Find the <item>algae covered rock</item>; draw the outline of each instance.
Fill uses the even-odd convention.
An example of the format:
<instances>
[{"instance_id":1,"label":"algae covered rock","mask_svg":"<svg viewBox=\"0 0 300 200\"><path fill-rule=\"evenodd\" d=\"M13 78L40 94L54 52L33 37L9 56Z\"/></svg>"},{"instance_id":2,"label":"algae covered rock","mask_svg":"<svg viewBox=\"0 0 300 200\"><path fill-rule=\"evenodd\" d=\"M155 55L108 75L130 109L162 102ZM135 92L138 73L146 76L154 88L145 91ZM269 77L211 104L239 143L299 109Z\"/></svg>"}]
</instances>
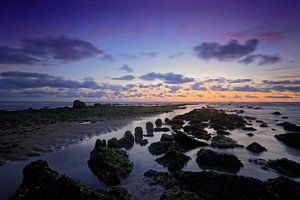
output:
<instances>
[{"instance_id":1,"label":"algae covered rock","mask_svg":"<svg viewBox=\"0 0 300 200\"><path fill-rule=\"evenodd\" d=\"M156 163L157 162L162 165L168 168L168 170L172 172L175 171L181 170L191 158L187 156L183 153L175 149L169 149L163 156L156 159Z\"/></svg>"},{"instance_id":2,"label":"algae covered rock","mask_svg":"<svg viewBox=\"0 0 300 200\"><path fill-rule=\"evenodd\" d=\"M195 139L191 137L190 137L184 133L179 131L174 136L174 141L181 147L183 151L188 151L193 149L199 147L207 146L208 144L205 142L200 141Z\"/></svg>"},{"instance_id":3,"label":"algae covered rock","mask_svg":"<svg viewBox=\"0 0 300 200\"><path fill-rule=\"evenodd\" d=\"M100 148L95 148L90 154L90 158L88 161L88 165L92 172L97 176L99 180L103 182L107 185L118 185L122 179L124 179L128 176L131 171L133 167L133 163L129 160L127 153L123 150L115 148L102 147Z\"/></svg>"}]
</instances>

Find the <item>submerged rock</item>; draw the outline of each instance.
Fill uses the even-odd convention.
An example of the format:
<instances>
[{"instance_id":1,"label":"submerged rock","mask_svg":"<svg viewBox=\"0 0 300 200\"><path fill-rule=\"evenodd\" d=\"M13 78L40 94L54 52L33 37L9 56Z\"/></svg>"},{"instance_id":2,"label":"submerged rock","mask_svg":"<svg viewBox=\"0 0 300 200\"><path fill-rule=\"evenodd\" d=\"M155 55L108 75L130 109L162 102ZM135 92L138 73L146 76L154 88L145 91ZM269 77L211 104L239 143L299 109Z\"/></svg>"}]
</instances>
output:
<instances>
[{"instance_id":1,"label":"submerged rock","mask_svg":"<svg viewBox=\"0 0 300 200\"><path fill-rule=\"evenodd\" d=\"M85 103L80 101L81 100L75 100L73 103L73 108L78 109L87 107L86 106L86 104Z\"/></svg>"},{"instance_id":2,"label":"submerged rock","mask_svg":"<svg viewBox=\"0 0 300 200\"><path fill-rule=\"evenodd\" d=\"M287 133L283 134L275 135L275 138L279 140L292 147L294 147L300 149L300 133Z\"/></svg>"},{"instance_id":3,"label":"submerged rock","mask_svg":"<svg viewBox=\"0 0 300 200\"><path fill-rule=\"evenodd\" d=\"M243 127L242 130L247 131L256 131L256 129L252 127Z\"/></svg>"},{"instance_id":4,"label":"submerged rock","mask_svg":"<svg viewBox=\"0 0 300 200\"><path fill-rule=\"evenodd\" d=\"M248 150L254 153L260 153L264 151L267 151L267 149L261 145L256 142L254 142L250 144L245 148Z\"/></svg>"},{"instance_id":5,"label":"submerged rock","mask_svg":"<svg viewBox=\"0 0 300 200\"><path fill-rule=\"evenodd\" d=\"M223 171L228 171L236 173L243 165L241 161L234 155L231 154L219 153L215 151L208 149L202 149L197 153L197 157L196 161L198 165L202 168L207 169L205 168L212 169Z\"/></svg>"},{"instance_id":6,"label":"submerged rock","mask_svg":"<svg viewBox=\"0 0 300 200\"><path fill-rule=\"evenodd\" d=\"M107 185L118 185L122 179L126 178L129 174L131 171L133 167L133 163L130 161L126 152L122 150L114 148L100 147L102 148L95 148L90 154L90 158L88 161L88 165L93 173L97 176L99 180L103 182Z\"/></svg>"},{"instance_id":7,"label":"submerged rock","mask_svg":"<svg viewBox=\"0 0 300 200\"><path fill-rule=\"evenodd\" d=\"M49 168L47 161L39 160L26 165L23 171L23 179L22 183L15 193L8 200L41 200L39 199L48 200L60 199L69 200L83 200L81 199L90 200L112 200L116 199L123 200L129 200L131 196L126 189L119 187L112 187L111 190L107 191L97 189L97 190L91 188L87 186L80 182L59 174L55 171Z\"/></svg>"},{"instance_id":8,"label":"submerged rock","mask_svg":"<svg viewBox=\"0 0 300 200\"><path fill-rule=\"evenodd\" d=\"M191 158L187 156L181 152L175 149L169 149L163 156L156 159L157 162L162 165L168 168L169 171L172 172L177 171L182 169Z\"/></svg>"},{"instance_id":9,"label":"submerged rock","mask_svg":"<svg viewBox=\"0 0 300 200\"><path fill-rule=\"evenodd\" d=\"M255 135L252 133L247 133L247 136L251 137Z\"/></svg>"},{"instance_id":10,"label":"submerged rock","mask_svg":"<svg viewBox=\"0 0 300 200\"><path fill-rule=\"evenodd\" d=\"M158 128L162 126L162 120L161 119L157 119L155 122L156 127L158 127Z\"/></svg>"},{"instance_id":11,"label":"submerged rock","mask_svg":"<svg viewBox=\"0 0 300 200\"><path fill-rule=\"evenodd\" d=\"M294 161L290 160L286 158L281 158L283 159L269 160L266 162L266 166L276 170L277 171L282 174L285 175L292 177L300 177L300 164Z\"/></svg>"},{"instance_id":12,"label":"submerged rock","mask_svg":"<svg viewBox=\"0 0 300 200\"><path fill-rule=\"evenodd\" d=\"M200 141L193 138L189 136L182 132L177 132L174 136L174 141L181 147L183 151L188 151L198 147L208 146L209 145L205 142Z\"/></svg>"},{"instance_id":13,"label":"submerged rock","mask_svg":"<svg viewBox=\"0 0 300 200\"><path fill-rule=\"evenodd\" d=\"M244 146L239 144L234 140L230 138L223 135L216 135L218 136L214 136L211 141L211 145L212 147L225 148L231 148L240 147L244 147Z\"/></svg>"}]
</instances>

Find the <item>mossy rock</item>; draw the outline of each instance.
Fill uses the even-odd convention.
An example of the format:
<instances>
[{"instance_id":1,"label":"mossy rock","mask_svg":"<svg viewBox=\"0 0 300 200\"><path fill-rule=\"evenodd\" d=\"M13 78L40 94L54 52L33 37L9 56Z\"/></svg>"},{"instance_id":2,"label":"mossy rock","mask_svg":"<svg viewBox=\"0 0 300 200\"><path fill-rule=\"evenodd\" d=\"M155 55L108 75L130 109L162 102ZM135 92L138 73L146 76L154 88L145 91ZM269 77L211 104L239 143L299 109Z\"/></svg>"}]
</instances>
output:
<instances>
[{"instance_id":1,"label":"mossy rock","mask_svg":"<svg viewBox=\"0 0 300 200\"><path fill-rule=\"evenodd\" d=\"M173 149L169 150L163 156L156 159L156 163L157 162L162 165L168 168L169 171L172 172L177 171L182 169L191 158L187 156L183 153L177 150Z\"/></svg>"}]
</instances>

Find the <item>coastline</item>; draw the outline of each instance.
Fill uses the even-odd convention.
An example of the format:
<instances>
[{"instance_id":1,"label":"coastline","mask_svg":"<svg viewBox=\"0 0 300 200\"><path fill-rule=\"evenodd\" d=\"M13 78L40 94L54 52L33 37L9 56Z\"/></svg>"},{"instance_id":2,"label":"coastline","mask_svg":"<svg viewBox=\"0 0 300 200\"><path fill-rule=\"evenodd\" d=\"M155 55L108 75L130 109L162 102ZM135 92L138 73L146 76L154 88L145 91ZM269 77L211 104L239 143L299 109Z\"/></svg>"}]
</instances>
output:
<instances>
[{"instance_id":1,"label":"coastline","mask_svg":"<svg viewBox=\"0 0 300 200\"><path fill-rule=\"evenodd\" d=\"M61 121L54 123L49 123L37 125L38 124L31 124L31 126L19 128L18 126L12 127L8 129L1 127L0 140L0 166L5 165L8 161L24 160L60 149L79 142L97 135L108 133L119 129L125 126L132 121L140 119L143 117L149 116L166 112L170 112L181 107L182 105L170 106L152 106L136 107L136 111L132 113L127 113L123 111L124 107L123 106L119 112L116 107L111 107L115 110L113 115L105 117L93 117L89 116L88 119L84 116L73 121ZM29 110L24 110L16 112L26 112ZM48 109L52 111L56 109Z\"/></svg>"}]
</instances>

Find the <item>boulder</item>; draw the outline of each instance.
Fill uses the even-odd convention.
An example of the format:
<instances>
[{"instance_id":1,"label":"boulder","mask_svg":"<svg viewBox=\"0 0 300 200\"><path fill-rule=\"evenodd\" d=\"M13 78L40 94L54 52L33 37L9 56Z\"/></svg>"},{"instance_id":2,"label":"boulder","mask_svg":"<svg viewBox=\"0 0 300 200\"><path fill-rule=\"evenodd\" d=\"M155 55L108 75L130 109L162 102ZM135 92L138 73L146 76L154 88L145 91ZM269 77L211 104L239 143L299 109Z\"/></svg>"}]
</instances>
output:
<instances>
[{"instance_id":1,"label":"boulder","mask_svg":"<svg viewBox=\"0 0 300 200\"><path fill-rule=\"evenodd\" d=\"M300 199L300 183L290 179L282 176L277 178L272 179L268 179L267 182L266 182L272 192L273 193L281 200L285 200Z\"/></svg>"},{"instance_id":2,"label":"boulder","mask_svg":"<svg viewBox=\"0 0 300 200\"><path fill-rule=\"evenodd\" d=\"M207 169L205 168L212 169L223 171L228 171L236 173L243 165L242 163L235 155L231 154L219 153L215 151L208 149L202 149L197 153L197 157L196 161L198 165L202 168Z\"/></svg>"},{"instance_id":3,"label":"boulder","mask_svg":"<svg viewBox=\"0 0 300 200\"><path fill-rule=\"evenodd\" d=\"M146 139L141 140L139 143L141 146L144 146L148 144L148 140Z\"/></svg>"},{"instance_id":4,"label":"boulder","mask_svg":"<svg viewBox=\"0 0 300 200\"><path fill-rule=\"evenodd\" d=\"M167 141L174 141L174 134L171 135L167 134L162 134L161 139L160 137L160 141L164 141L162 142Z\"/></svg>"},{"instance_id":5,"label":"boulder","mask_svg":"<svg viewBox=\"0 0 300 200\"><path fill-rule=\"evenodd\" d=\"M223 135L216 135L218 136L214 136L211 141L211 145L212 147L225 148L229 148L242 147L244 146L239 144L234 140L232 139Z\"/></svg>"},{"instance_id":6,"label":"boulder","mask_svg":"<svg viewBox=\"0 0 300 200\"><path fill-rule=\"evenodd\" d=\"M253 137L255 135L252 133L247 133L246 135L250 137Z\"/></svg>"},{"instance_id":7,"label":"boulder","mask_svg":"<svg viewBox=\"0 0 300 200\"><path fill-rule=\"evenodd\" d=\"M191 158L187 156L181 152L175 149L169 149L163 156L156 159L156 163L157 162L165 167L167 167L170 172L181 170Z\"/></svg>"},{"instance_id":8,"label":"boulder","mask_svg":"<svg viewBox=\"0 0 300 200\"><path fill-rule=\"evenodd\" d=\"M287 133L283 134L275 135L275 137L276 139L281 141L289 146L294 147L300 149L300 133Z\"/></svg>"},{"instance_id":9,"label":"boulder","mask_svg":"<svg viewBox=\"0 0 300 200\"><path fill-rule=\"evenodd\" d=\"M177 132L174 136L174 141L180 146L183 151L188 151L193 149L199 147L207 146L208 144L205 142L200 141L193 138L189 136L182 132Z\"/></svg>"},{"instance_id":10,"label":"boulder","mask_svg":"<svg viewBox=\"0 0 300 200\"><path fill-rule=\"evenodd\" d=\"M107 142L107 147L112 148L119 148L118 141L118 139L114 137L114 138L109 139Z\"/></svg>"},{"instance_id":11,"label":"boulder","mask_svg":"<svg viewBox=\"0 0 300 200\"><path fill-rule=\"evenodd\" d=\"M137 143L138 143L143 140L143 131L142 127L136 127L135 130L135 134L134 135L136 144Z\"/></svg>"},{"instance_id":12,"label":"boulder","mask_svg":"<svg viewBox=\"0 0 300 200\"><path fill-rule=\"evenodd\" d=\"M269 127L267 123L263 123L259 125L261 126L259 127L265 128Z\"/></svg>"},{"instance_id":13,"label":"boulder","mask_svg":"<svg viewBox=\"0 0 300 200\"><path fill-rule=\"evenodd\" d=\"M278 111L276 111L271 114L275 115L280 115L282 114Z\"/></svg>"},{"instance_id":14,"label":"boulder","mask_svg":"<svg viewBox=\"0 0 300 200\"><path fill-rule=\"evenodd\" d=\"M49 168L47 162L42 160L38 160L26 165L23 171L23 179L22 183L15 193L8 200L37 200L41 199L46 200L62 199L83 200L81 199L92 200L96 199L99 200L111 200L115 199L122 200L129 200L131 196L126 189L119 187L113 187L108 191L97 189L93 189L82 183L65 176L59 174L55 171Z\"/></svg>"},{"instance_id":15,"label":"boulder","mask_svg":"<svg viewBox=\"0 0 300 200\"><path fill-rule=\"evenodd\" d=\"M86 104L85 103L80 101L81 100L75 100L73 103L73 108L78 109L87 107L86 106Z\"/></svg>"},{"instance_id":16,"label":"boulder","mask_svg":"<svg viewBox=\"0 0 300 200\"><path fill-rule=\"evenodd\" d=\"M165 118L165 123L168 123L169 122L169 118Z\"/></svg>"},{"instance_id":17,"label":"boulder","mask_svg":"<svg viewBox=\"0 0 300 200\"><path fill-rule=\"evenodd\" d=\"M127 154L124 150L113 148L101 147L99 148L95 148L90 154L90 158L88 161L88 165L92 172L97 176L99 180L110 186L114 185L118 185L122 179L124 179L128 176L131 171L133 167L133 163L129 160L129 158Z\"/></svg>"},{"instance_id":18,"label":"boulder","mask_svg":"<svg viewBox=\"0 0 300 200\"><path fill-rule=\"evenodd\" d=\"M171 142L163 141L165 142L159 141L161 142L155 142L150 144L148 148L149 152L153 155L161 155L166 152L171 144Z\"/></svg>"},{"instance_id":19,"label":"boulder","mask_svg":"<svg viewBox=\"0 0 300 200\"><path fill-rule=\"evenodd\" d=\"M300 164L294 161L290 160L286 158L281 158L283 159L269 160L266 163L267 168L268 167L274 169L280 173L284 175L297 178L298 177L300 177Z\"/></svg>"},{"instance_id":20,"label":"boulder","mask_svg":"<svg viewBox=\"0 0 300 200\"><path fill-rule=\"evenodd\" d=\"M153 127L154 127L152 122L147 122L146 125L147 136L153 136Z\"/></svg>"},{"instance_id":21,"label":"boulder","mask_svg":"<svg viewBox=\"0 0 300 200\"><path fill-rule=\"evenodd\" d=\"M106 147L106 141L105 140L97 139L95 143L95 147L94 148L102 147Z\"/></svg>"},{"instance_id":22,"label":"boulder","mask_svg":"<svg viewBox=\"0 0 300 200\"><path fill-rule=\"evenodd\" d=\"M217 134L220 135L230 135L231 133L227 131L221 130L217 130Z\"/></svg>"},{"instance_id":23,"label":"boulder","mask_svg":"<svg viewBox=\"0 0 300 200\"><path fill-rule=\"evenodd\" d=\"M170 132L171 130L167 127L162 127L158 128L154 128L154 132Z\"/></svg>"},{"instance_id":24,"label":"boulder","mask_svg":"<svg viewBox=\"0 0 300 200\"><path fill-rule=\"evenodd\" d=\"M124 135L124 137L122 137L122 138L118 140L118 147L121 148L129 149L132 148L133 144L134 146L134 141L135 141L134 137L130 131L126 131Z\"/></svg>"},{"instance_id":25,"label":"boulder","mask_svg":"<svg viewBox=\"0 0 300 200\"><path fill-rule=\"evenodd\" d=\"M193 132L189 132L188 134L193 136L198 139L205 140L209 140L211 137L211 135L206 132L198 131L191 131Z\"/></svg>"},{"instance_id":26,"label":"boulder","mask_svg":"<svg viewBox=\"0 0 300 200\"><path fill-rule=\"evenodd\" d=\"M158 127L158 128L162 126L162 124L163 124L161 119L157 119L155 122L156 127Z\"/></svg>"},{"instance_id":27,"label":"boulder","mask_svg":"<svg viewBox=\"0 0 300 200\"><path fill-rule=\"evenodd\" d=\"M248 150L254 153L260 153L264 151L267 151L267 149L258 143L256 142L254 142L250 144L245 148Z\"/></svg>"},{"instance_id":28,"label":"boulder","mask_svg":"<svg viewBox=\"0 0 300 200\"><path fill-rule=\"evenodd\" d=\"M279 123L276 125L281 126L282 126L284 130L289 131L296 132L300 132L300 126L298 126L295 124L287 122L282 122L284 123Z\"/></svg>"},{"instance_id":29,"label":"boulder","mask_svg":"<svg viewBox=\"0 0 300 200\"><path fill-rule=\"evenodd\" d=\"M256 131L256 129L252 127L243 127L242 130L247 131Z\"/></svg>"}]
</instances>

